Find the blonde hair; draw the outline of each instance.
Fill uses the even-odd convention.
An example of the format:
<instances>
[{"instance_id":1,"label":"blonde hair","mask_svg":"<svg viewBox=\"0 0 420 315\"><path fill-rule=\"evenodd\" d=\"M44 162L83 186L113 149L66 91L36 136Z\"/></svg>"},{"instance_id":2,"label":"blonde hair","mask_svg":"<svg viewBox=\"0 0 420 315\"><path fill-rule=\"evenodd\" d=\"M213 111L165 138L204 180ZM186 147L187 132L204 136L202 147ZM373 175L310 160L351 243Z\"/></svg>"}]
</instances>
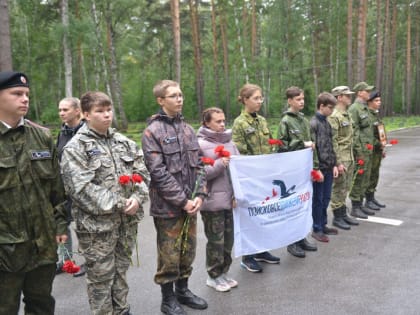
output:
<instances>
[{"instance_id":1,"label":"blonde hair","mask_svg":"<svg viewBox=\"0 0 420 315\"><path fill-rule=\"evenodd\" d=\"M161 80L156 83L153 89L153 93L156 98L159 97L165 97L166 90L170 87L177 87L179 88L180 86L178 82L171 80Z\"/></svg>"}]
</instances>

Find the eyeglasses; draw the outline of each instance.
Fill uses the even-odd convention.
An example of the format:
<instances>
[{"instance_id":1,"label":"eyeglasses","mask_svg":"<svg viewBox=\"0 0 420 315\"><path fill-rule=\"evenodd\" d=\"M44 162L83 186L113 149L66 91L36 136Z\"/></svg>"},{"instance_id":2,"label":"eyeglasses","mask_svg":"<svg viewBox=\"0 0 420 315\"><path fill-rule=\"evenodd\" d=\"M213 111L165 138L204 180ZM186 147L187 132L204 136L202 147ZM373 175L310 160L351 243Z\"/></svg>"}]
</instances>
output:
<instances>
[{"instance_id":1,"label":"eyeglasses","mask_svg":"<svg viewBox=\"0 0 420 315\"><path fill-rule=\"evenodd\" d=\"M169 98L174 100L179 99L184 99L184 98L183 94L173 94L171 95L161 97L164 98Z\"/></svg>"},{"instance_id":2,"label":"eyeglasses","mask_svg":"<svg viewBox=\"0 0 420 315\"><path fill-rule=\"evenodd\" d=\"M252 100L258 102L258 101L263 102L264 102L264 97L255 97L251 98Z\"/></svg>"}]
</instances>

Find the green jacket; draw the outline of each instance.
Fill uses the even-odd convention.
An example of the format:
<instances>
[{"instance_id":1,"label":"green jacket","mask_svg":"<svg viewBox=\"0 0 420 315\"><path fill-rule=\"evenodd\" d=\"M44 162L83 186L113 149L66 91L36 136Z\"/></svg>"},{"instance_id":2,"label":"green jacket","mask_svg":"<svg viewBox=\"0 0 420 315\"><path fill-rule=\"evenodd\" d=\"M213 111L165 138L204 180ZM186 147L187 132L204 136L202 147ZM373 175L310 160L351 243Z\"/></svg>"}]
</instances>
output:
<instances>
[{"instance_id":1,"label":"green jacket","mask_svg":"<svg viewBox=\"0 0 420 315\"><path fill-rule=\"evenodd\" d=\"M354 153L356 158L362 158L366 155L368 156L372 154L372 150L368 150L366 144L374 145L373 123L369 117L369 110L367 107L367 105L362 103L356 99L356 100L350 107L348 111L353 121L354 143Z\"/></svg>"},{"instance_id":2,"label":"green jacket","mask_svg":"<svg viewBox=\"0 0 420 315\"><path fill-rule=\"evenodd\" d=\"M272 137L266 121L264 117L257 114L255 117L243 110L239 116L235 119L232 130L232 139L241 154L246 155L251 155L268 154L272 152L272 149L268 141Z\"/></svg>"},{"instance_id":3,"label":"green jacket","mask_svg":"<svg viewBox=\"0 0 420 315\"><path fill-rule=\"evenodd\" d=\"M352 121L350 116L347 111L343 111L337 108L335 108L332 114L327 118L330 124L333 132L333 147L336 154L337 162L338 165L343 164L346 162L351 162L354 160L353 149L353 134Z\"/></svg>"},{"instance_id":4,"label":"green jacket","mask_svg":"<svg viewBox=\"0 0 420 315\"><path fill-rule=\"evenodd\" d=\"M47 129L36 125L26 120L22 120L23 124L15 128L8 128L0 121L0 260L0 270L12 272L33 269L40 265L57 262L57 250L56 235L66 234L66 214L63 206L64 196L64 190L60 175L56 147Z\"/></svg>"},{"instance_id":5,"label":"green jacket","mask_svg":"<svg viewBox=\"0 0 420 315\"><path fill-rule=\"evenodd\" d=\"M373 126L374 141L373 143L375 151L378 152L383 150L382 145L379 139L381 138L379 136L378 125L384 124L379 116L378 111L371 109L369 109L369 117L372 122Z\"/></svg>"},{"instance_id":6,"label":"green jacket","mask_svg":"<svg viewBox=\"0 0 420 315\"><path fill-rule=\"evenodd\" d=\"M308 121L301 112L296 113L289 110L285 111L281 118L278 130L278 139L282 141L284 145L279 147L279 152L287 152L305 149L304 142L309 141L314 141L311 136L310 125ZM319 163L317 154L316 150L313 150L313 158L314 168L318 170Z\"/></svg>"}]
</instances>

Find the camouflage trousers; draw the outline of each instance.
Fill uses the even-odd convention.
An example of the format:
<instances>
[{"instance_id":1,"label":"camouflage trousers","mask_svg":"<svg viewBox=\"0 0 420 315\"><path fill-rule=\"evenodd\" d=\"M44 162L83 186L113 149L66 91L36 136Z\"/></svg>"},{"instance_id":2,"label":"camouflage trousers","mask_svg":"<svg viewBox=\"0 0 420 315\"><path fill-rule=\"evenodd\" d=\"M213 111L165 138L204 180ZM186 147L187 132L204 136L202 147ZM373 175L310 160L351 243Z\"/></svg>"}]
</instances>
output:
<instances>
[{"instance_id":1,"label":"camouflage trousers","mask_svg":"<svg viewBox=\"0 0 420 315\"><path fill-rule=\"evenodd\" d=\"M234 238L233 221L233 216L232 209L212 212L208 211L200 211L204 226L205 234L208 241L206 247L206 266L208 274L211 278L216 278L222 274L227 273L232 262L231 252L232 252Z\"/></svg>"},{"instance_id":2,"label":"camouflage trousers","mask_svg":"<svg viewBox=\"0 0 420 315\"><path fill-rule=\"evenodd\" d=\"M330 206L332 210L338 209L346 205L346 199L352 183L354 168L354 161L346 161L342 163L345 167L347 171L341 174L336 178L334 178L331 197Z\"/></svg>"},{"instance_id":3,"label":"camouflage trousers","mask_svg":"<svg viewBox=\"0 0 420 315\"><path fill-rule=\"evenodd\" d=\"M173 218L160 218L154 217L154 223L157 234L157 246L158 262L157 271L154 278L155 283L159 284L159 285L176 281L177 279L189 278L192 272L192 264L195 258L196 252L197 216L195 215L190 217L188 231L188 236L184 254L182 251L183 244L177 244L177 239L180 235L186 216L182 216Z\"/></svg>"},{"instance_id":4,"label":"camouflage trousers","mask_svg":"<svg viewBox=\"0 0 420 315\"><path fill-rule=\"evenodd\" d=\"M97 233L83 233L77 232L79 243L79 249L86 261L86 269L87 290L90 307L92 314L97 315L115 315L124 314L129 311L129 305L127 301L127 297L129 289L126 277L126 273L130 264L132 252L137 234L137 224L126 226L121 224L119 228L109 232Z\"/></svg>"},{"instance_id":5,"label":"camouflage trousers","mask_svg":"<svg viewBox=\"0 0 420 315\"><path fill-rule=\"evenodd\" d=\"M349 196L350 199L357 202L362 201L365 196L366 191L369 184L372 165L372 154L367 155L367 153L364 157L364 165L360 166L357 163L357 159L355 162L355 168L353 176L353 180ZM363 173L359 174L359 169L363 169Z\"/></svg>"},{"instance_id":6,"label":"camouflage trousers","mask_svg":"<svg viewBox=\"0 0 420 315\"><path fill-rule=\"evenodd\" d=\"M383 159L382 154L384 152L377 150L379 151L374 151L372 157L372 162L370 178L366 193L374 193L378 184L380 168L382 159Z\"/></svg>"},{"instance_id":7,"label":"camouflage trousers","mask_svg":"<svg viewBox=\"0 0 420 315\"><path fill-rule=\"evenodd\" d=\"M56 264L52 263L53 264L43 265L29 271L15 272L9 272L0 270L0 315L14 315L18 314L20 303L21 294L23 293L23 301L25 304L25 314L38 315L54 315L55 301L51 294L53 281L55 276Z\"/></svg>"}]
</instances>

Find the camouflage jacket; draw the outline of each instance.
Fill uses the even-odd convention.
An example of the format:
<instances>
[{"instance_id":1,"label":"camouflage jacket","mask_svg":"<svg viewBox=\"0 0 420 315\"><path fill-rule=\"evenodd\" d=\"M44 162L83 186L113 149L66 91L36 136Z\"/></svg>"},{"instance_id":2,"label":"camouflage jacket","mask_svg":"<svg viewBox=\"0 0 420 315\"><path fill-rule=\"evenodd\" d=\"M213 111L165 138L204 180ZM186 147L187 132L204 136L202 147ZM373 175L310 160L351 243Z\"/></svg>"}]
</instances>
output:
<instances>
[{"instance_id":1,"label":"camouflage jacket","mask_svg":"<svg viewBox=\"0 0 420 315\"><path fill-rule=\"evenodd\" d=\"M272 148L267 141L272 137L266 121L264 117L257 114L255 117L243 110L239 116L234 121L232 132L232 139L241 154L246 155L252 155L267 154L272 152Z\"/></svg>"},{"instance_id":2,"label":"camouflage jacket","mask_svg":"<svg viewBox=\"0 0 420 315\"><path fill-rule=\"evenodd\" d=\"M337 165L344 164L344 162L351 162L354 160L353 153L353 136L352 121L347 111L343 111L336 108L335 109L332 114L327 118L331 126L333 135L333 145L337 160Z\"/></svg>"},{"instance_id":3,"label":"camouflage jacket","mask_svg":"<svg viewBox=\"0 0 420 315\"><path fill-rule=\"evenodd\" d=\"M183 209L187 202L192 196L195 190L196 196L200 196L204 199L206 195L206 178L203 165L199 151L199 145L193 128L184 121L182 115L172 118L168 117L162 110L158 114L154 115L148 119L148 127L143 131L142 142L142 146L145 156L145 162L151 176L150 193L150 213L152 216L164 218L178 217L184 213Z\"/></svg>"},{"instance_id":4,"label":"camouflage jacket","mask_svg":"<svg viewBox=\"0 0 420 315\"><path fill-rule=\"evenodd\" d=\"M380 141L379 133L378 129L378 125L384 124L383 123L381 119L377 110L369 109L369 117L372 122L373 128L374 137L374 141L373 143L375 152L381 152L383 149L383 147Z\"/></svg>"},{"instance_id":5,"label":"camouflage jacket","mask_svg":"<svg viewBox=\"0 0 420 315\"><path fill-rule=\"evenodd\" d=\"M280 121L278 132L278 138L282 141L284 145L279 147L279 152L286 152L300 150L305 148L304 142L313 140L311 136L310 125L308 121L302 112L296 113L289 110L284 112ZM315 169L318 165L318 157L315 149L313 152L313 161Z\"/></svg>"},{"instance_id":6,"label":"camouflage jacket","mask_svg":"<svg viewBox=\"0 0 420 315\"><path fill-rule=\"evenodd\" d=\"M89 125L84 125L64 148L61 163L61 169L66 190L72 201L72 213L78 233L94 233L107 232L117 228L122 224L136 224L143 216L142 204L147 201L148 191L149 175L144 164L142 152L133 141L109 128L107 136L102 136L89 129ZM122 214L128 197L134 197L139 203L140 207L136 215L130 216ZM131 182L125 185L119 183L120 175L130 175L139 174L143 179L142 184L135 184Z\"/></svg>"},{"instance_id":7,"label":"camouflage jacket","mask_svg":"<svg viewBox=\"0 0 420 315\"><path fill-rule=\"evenodd\" d=\"M336 155L333 148L332 137L332 130L326 116L324 116L317 112L310 120L310 126L312 138L315 143L315 148L318 158L318 165L314 165L314 168L317 169L331 171L336 164Z\"/></svg>"},{"instance_id":8,"label":"camouflage jacket","mask_svg":"<svg viewBox=\"0 0 420 315\"><path fill-rule=\"evenodd\" d=\"M369 110L367 107L367 105L362 103L356 99L356 100L350 107L348 111L351 116L353 122L354 142L354 153L356 158L362 158L366 155L371 155L372 151L367 149L367 144L373 145L374 141L373 127L373 123L369 117Z\"/></svg>"},{"instance_id":9,"label":"camouflage jacket","mask_svg":"<svg viewBox=\"0 0 420 315\"><path fill-rule=\"evenodd\" d=\"M22 124L16 128L9 128L0 122L0 259L0 270L15 271L24 269L29 270L43 264L54 263L57 258L56 252L57 246L55 236L66 234L66 225L65 212L62 206L64 199L64 190L60 175L56 148L52 138L47 129L36 125L26 120L22 120Z\"/></svg>"}]
</instances>

